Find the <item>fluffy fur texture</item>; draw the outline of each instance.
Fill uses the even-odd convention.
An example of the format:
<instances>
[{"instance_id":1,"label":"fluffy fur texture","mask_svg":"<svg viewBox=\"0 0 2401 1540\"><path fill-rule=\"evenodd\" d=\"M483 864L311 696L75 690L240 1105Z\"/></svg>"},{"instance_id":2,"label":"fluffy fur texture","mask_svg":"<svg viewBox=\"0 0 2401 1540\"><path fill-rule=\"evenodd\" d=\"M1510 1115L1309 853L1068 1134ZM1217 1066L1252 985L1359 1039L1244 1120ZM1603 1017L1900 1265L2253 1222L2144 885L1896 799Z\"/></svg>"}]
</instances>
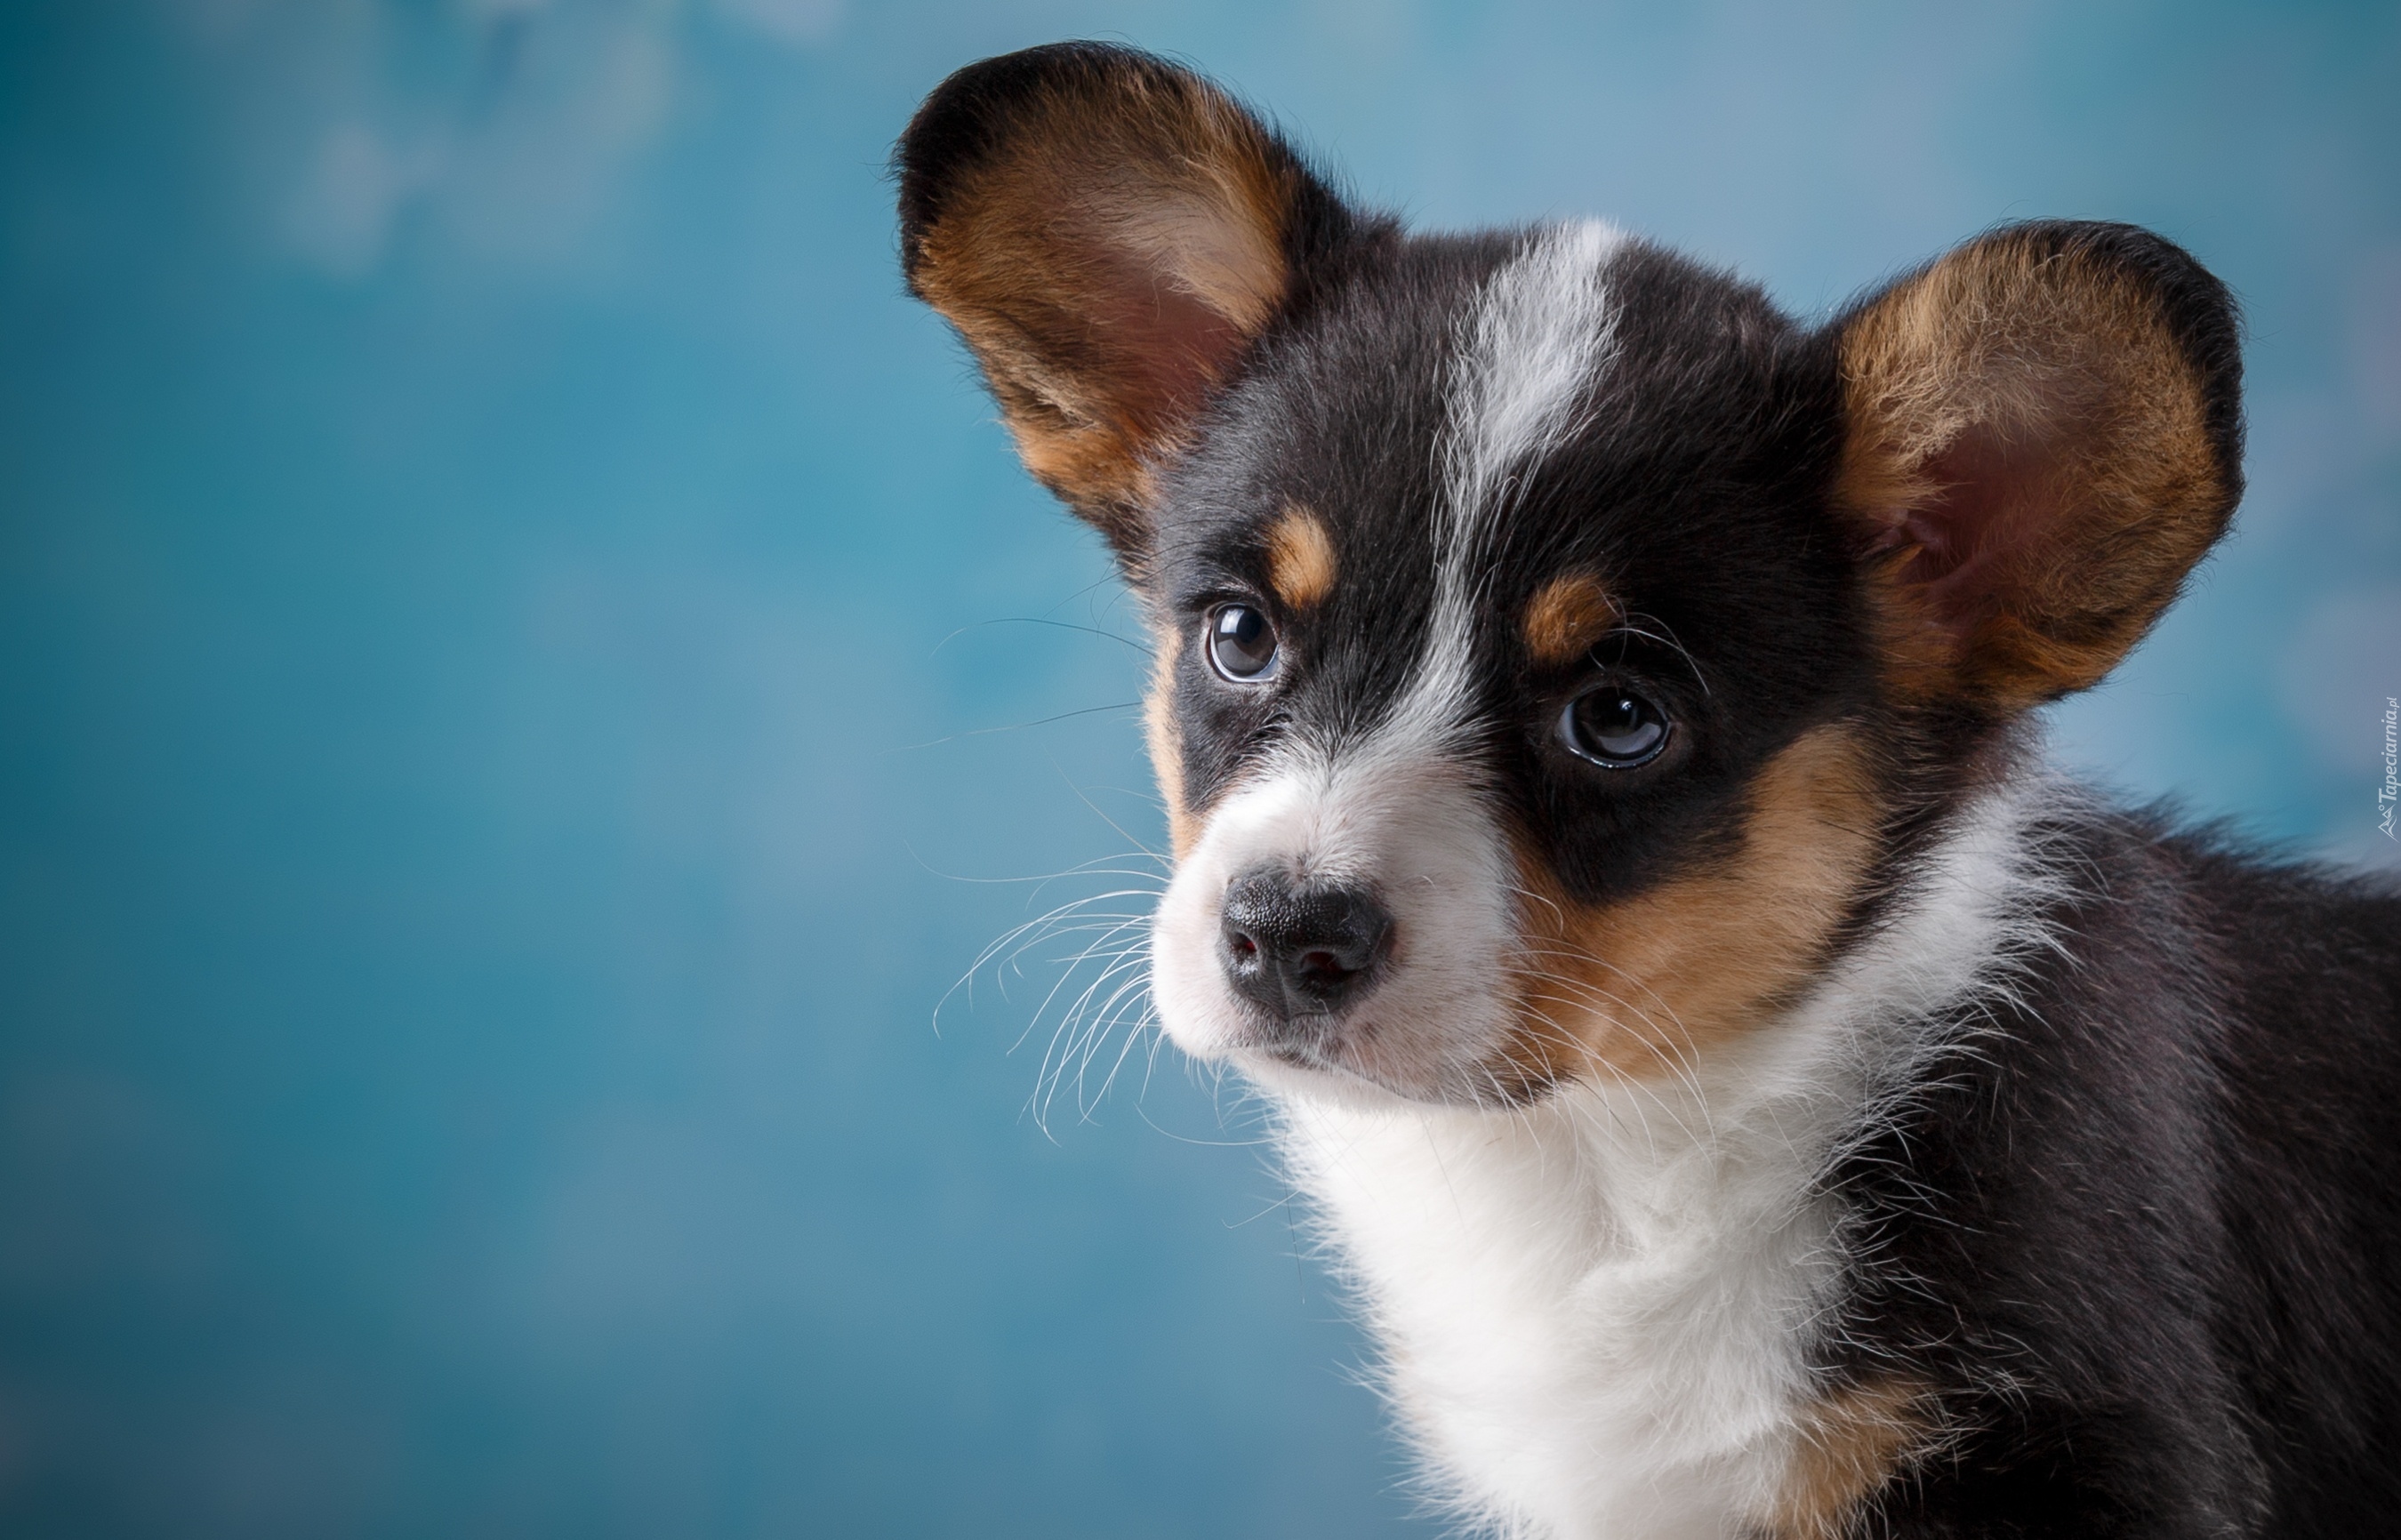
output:
<instances>
[{"instance_id":1,"label":"fluffy fur texture","mask_svg":"<svg viewBox=\"0 0 2401 1540\"><path fill-rule=\"evenodd\" d=\"M2187 253L2122 225L2027 223L1976 238L1816 328L1783 316L1756 288L1598 224L1427 238L1345 206L1274 133L1198 76L1131 49L1073 43L973 65L931 96L899 145L904 271L974 351L1030 467L1113 543L1159 639L1148 732L1178 859L1151 933L1157 1012L1187 1052L1234 1064L1272 1094L1287 1156L1386 1346L1391 1396L1456 1512L1500 1533L1551 1537L2312 1535L2379 1533L2401 1498L2401 922L2392 893L2258 859L2097 802L2043 770L2025 710L2099 679L2142 637L2225 527L2241 491L2240 360L2231 299Z\"/></svg>"},{"instance_id":2,"label":"fluffy fur texture","mask_svg":"<svg viewBox=\"0 0 2401 1540\"><path fill-rule=\"evenodd\" d=\"M1861 1472L1815 1469L1811 1457L1835 1430L1816 1425L1823 1369L1810 1351L1841 1299L1851 1244L1847 1212L1818 1176L1897 1121L1915 1089L1969 1063L1983 1008L2007 997L2045 944L2039 897L2056 881L2024 836L2058 792L2033 777L1984 801L1926 862L1919 904L1834 970L1773 1030L1694 1061L1686 1076L1575 1081L1514 1115L1330 1106L1322 1098L1287 1097L1283 1127L1297 1174L1319 1201L1383 1336L1407 1348L1393 1373L1393 1393L1462 1513L1502 1533L1567 1536L1818 1533L1859 1498ZM1941 1436L1934 1418L1897 1405L1883 1419L1898 1436L1870 1461L1879 1478L1898 1455L1930 1451Z\"/></svg>"}]
</instances>

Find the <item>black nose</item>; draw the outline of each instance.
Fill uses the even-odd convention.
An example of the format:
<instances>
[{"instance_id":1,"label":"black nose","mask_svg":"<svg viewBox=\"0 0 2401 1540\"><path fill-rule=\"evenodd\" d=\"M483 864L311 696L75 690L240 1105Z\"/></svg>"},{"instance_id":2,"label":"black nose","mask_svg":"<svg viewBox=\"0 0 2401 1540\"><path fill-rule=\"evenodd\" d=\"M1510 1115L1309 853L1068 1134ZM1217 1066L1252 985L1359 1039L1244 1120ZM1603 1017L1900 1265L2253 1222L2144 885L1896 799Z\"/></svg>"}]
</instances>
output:
<instances>
[{"instance_id":1,"label":"black nose","mask_svg":"<svg viewBox=\"0 0 2401 1540\"><path fill-rule=\"evenodd\" d=\"M1265 868L1237 879L1228 889L1222 911L1222 963L1231 987L1281 1021L1329 1013L1366 994L1376 982L1392 927L1391 916L1365 890L1334 884L1295 881L1282 869Z\"/></svg>"}]
</instances>

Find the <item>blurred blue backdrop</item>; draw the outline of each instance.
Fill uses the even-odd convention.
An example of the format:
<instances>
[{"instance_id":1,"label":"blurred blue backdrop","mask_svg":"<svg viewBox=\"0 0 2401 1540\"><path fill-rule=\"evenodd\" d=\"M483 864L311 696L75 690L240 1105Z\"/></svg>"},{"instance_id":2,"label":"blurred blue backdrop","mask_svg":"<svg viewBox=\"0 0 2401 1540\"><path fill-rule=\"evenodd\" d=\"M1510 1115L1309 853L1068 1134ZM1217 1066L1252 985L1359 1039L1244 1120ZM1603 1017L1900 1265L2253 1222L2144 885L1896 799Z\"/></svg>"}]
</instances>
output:
<instances>
[{"instance_id":1,"label":"blurred blue backdrop","mask_svg":"<svg viewBox=\"0 0 2401 1540\"><path fill-rule=\"evenodd\" d=\"M1113 1093L1036 1115L1045 971L935 1008L985 942L1064 892L1014 881L1121 854L1157 832L1131 712L1143 661L1098 548L1022 478L952 340L898 292L883 157L919 95L967 60L1057 35L1104 34L1185 54L1267 103L1371 198L1434 227L1596 212L1745 269L1807 311L1999 218L2043 213L2134 219L2191 245L2250 306L2254 487L2235 541L2119 681L2059 714L2060 751L2139 795L2173 790L2296 844L2374 859L2383 696L2401 693L2401 17L2394 7L1440 5L721 0L67 4L0 11L0 1531L13 1536L1342 1536L1417 1533L1351 1334L1231 1098L1137 1044Z\"/></svg>"}]
</instances>

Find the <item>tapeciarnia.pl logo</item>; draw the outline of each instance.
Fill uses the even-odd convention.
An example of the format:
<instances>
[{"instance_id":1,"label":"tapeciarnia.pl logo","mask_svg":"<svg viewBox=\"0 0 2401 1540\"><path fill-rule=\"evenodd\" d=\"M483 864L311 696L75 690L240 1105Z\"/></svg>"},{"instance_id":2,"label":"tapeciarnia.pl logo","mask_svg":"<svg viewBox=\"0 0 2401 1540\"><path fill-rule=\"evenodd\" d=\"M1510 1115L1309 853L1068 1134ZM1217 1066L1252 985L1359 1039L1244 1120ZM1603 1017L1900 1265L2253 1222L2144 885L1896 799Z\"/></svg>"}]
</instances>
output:
<instances>
[{"instance_id":1,"label":"tapeciarnia.pl logo","mask_svg":"<svg viewBox=\"0 0 2401 1540\"><path fill-rule=\"evenodd\" d=\"M2396 769L2401 769L2401 698L2387 697L2387 708L2382 718L2384 781L2377 795L2380 806L2379 828L2389 838L2401 842L2401 836L2395 833L2396 801L2401 801L2401 777L2396 777Z\"/></svg>"}]
</instances>

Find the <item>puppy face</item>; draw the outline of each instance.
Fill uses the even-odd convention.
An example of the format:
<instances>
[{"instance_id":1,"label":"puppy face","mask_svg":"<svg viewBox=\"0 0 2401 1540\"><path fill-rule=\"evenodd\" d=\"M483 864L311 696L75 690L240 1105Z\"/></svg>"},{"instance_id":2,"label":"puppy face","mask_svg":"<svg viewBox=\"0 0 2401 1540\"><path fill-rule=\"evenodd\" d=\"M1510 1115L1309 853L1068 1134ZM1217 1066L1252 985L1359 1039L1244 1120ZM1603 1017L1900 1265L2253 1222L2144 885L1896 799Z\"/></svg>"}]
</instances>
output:
<instances>
[{"instance_id":1,"label":"puppy face","mask_svg":"<svg viewBox=\"0 0 2401 1540\"><path fill-rule=\"evenodd\" d=\"M1974 784L1995 735L2025 706L2091 682L2136 639L2225 522L2238 488L2230 309L2221 290L2175 248L2120 227L2025 226L1972 243L1818 330L1795 325L1752 287L1593 223L1470 238L1412 238L1341 206L1283 144L1200 79L1139 54L1077 44L975 65L931 98L901 146L904 252L913 289L949 315L976 351L1031 466L1113 541L1147 607L1160 657L1147 720L1178 863L1155 926L1155 999L1180 1045L1300 1093L1507 1106L1572 1077L1669 1077L1777 1020L1906 883L1911 852Z\"/></svg>"},{"instance_id":2,"label":"puppy face","mask_svg":"<svg viewBox=\"0 0 2401 1540\"><path fill-rule=\"evenodd\" d=\"M1504 1101L1598 1063L1635 1073L1670 1072L1694 1038L1759 1011L1832 937L1875 820L1845 717L1871 697L1871 666L1846 556L1828 519L1834 381L1825 357L1750 290L1591 224L1515 237L1408 244L1355 279L1222 397L1162 486L1146 587L1172 654L1157 683L1155 751L1178 794L1179 867L1157 922L1157 1000L1167 1028L1188 1051L1429 1098ZM1791 873L1840 867L1833 888L1791 893ZM1783 968L1761 968L1736 955L1764 945Z\"/></svg>"}]
</instances>

